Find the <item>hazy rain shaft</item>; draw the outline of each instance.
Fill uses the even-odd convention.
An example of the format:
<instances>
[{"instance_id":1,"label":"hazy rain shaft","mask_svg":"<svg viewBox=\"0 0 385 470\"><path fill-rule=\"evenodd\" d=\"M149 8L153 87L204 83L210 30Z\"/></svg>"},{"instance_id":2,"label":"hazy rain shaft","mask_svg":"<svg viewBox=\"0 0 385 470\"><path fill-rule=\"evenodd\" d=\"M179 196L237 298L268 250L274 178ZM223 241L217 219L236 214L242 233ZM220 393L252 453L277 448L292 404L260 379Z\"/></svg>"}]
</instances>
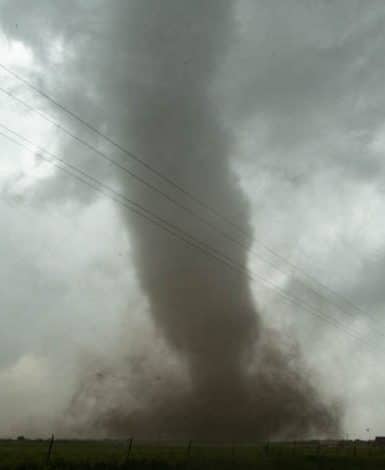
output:
<instances>
[{"instance_id":1,"label":"hazy rain shaft","mask_svg":"<svg viewBox=\"0 0 385 470\"><path fill-rule=\"evenodd\" d=\"M166 367L158 371L145 369L151 358L140 360L134 375L129 372L136 366L128 359L102 371L103 387L99 388L100 378L85 374L70 410L74 416L87 403L92 402L84 426L86 430L102 429L106 435L203 439L248 439L337 435L340 427L338 410L321 397L298 353L262 323L249 286L250 280L244 270L235 269L143 219L122 209L121 216L126 224L132 246L133 259L140 286L148 300L151 316L157 332L165 341L172 355L178 358L182 375ZM227 60L229 49L237 39L239 26L234 1L180 0L145 1L110 1L102 7L74 9L72 30L62 34L73 50L71 54L73 78L80 88L75 94L90 96L90 110L95 95L107 121L98 123L103 131L189 192L236 224L250 239L243 247L231 243L192 216L120 172L115 175L121 192L221 252L246 270L251 234L248 203L231 164L236 158L232 130L223 118L223 94L218 93L217 84ZM240 232L159 178L135 164L132 168L139 174L234 237L242 239ZM119 391L108 392L114 385L116 375L120 376ZM124 156L115 152L114 158L128 165ZM66 102L76 102L72 94Z\"/></svg>"}]
</instances>

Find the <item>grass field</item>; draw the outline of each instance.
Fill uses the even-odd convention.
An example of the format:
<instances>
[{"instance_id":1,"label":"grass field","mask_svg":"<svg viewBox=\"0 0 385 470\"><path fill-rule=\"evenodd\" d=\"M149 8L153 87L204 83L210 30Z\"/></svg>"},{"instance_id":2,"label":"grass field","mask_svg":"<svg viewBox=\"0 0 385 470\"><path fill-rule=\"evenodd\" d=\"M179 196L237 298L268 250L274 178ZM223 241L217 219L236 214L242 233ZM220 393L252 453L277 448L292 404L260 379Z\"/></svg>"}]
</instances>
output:
<instances>
[{"instance_id":1,"label":"grass field","mask_svg":"<svg viewBox=\"0 0 385 470\"><path fill-rule=\"evenodd\" d=\"M139 469L143 468L176 469L180 468L201 469L259 468L264 469L321 469L325 470L348 469L385 469L385 447L377 446L373 443L342 441L336 443L316 442L281 443L263 443L252 445L211 445L195 443L167 443L159 444L135 442L130 446L129 441L55 441L48 459L49 441L35 440L1 440L0 445L0 469L41 469L45 468L60 469L113 469L122 468Z\"/></svg>"}]
</instances>

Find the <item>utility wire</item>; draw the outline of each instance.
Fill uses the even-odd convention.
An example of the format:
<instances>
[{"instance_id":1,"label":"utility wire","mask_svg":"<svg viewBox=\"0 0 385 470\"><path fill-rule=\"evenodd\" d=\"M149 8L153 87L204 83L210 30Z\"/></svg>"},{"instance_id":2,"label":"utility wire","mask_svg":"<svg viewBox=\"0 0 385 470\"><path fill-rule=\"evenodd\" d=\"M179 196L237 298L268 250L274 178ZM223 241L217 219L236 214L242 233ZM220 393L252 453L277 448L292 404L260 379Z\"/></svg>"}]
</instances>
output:
<instances>
[{"instance_id":1,"label":"utility wire","mask_svg":"<svg viewBox=\"0 0 385 470\"><path fill-rule=\"evenodd\" d=\"M0 123L1 127L18 138L28 143L29 145L24 144L4 133L0 132L2 136L16 144L34 152L37 149L40 153L40 157L87 185L95 190L100 192L118 204L122 205L131 211L156 225L174 237L183 241L188 245L214 258L239 274L246 275L249 279L261 282L276 292L285 299L303 308L324 321L336 327L341 329L353 339L357 341L362 342L362 338L356 336L357 332L347 329L345 325L333 317L326 315L322 311L294 296L290 295L281 288L276 286L269 280L260 275L253 273L247 268L238 264L229 257L206 243L194 237L179 227L169 222L165 219L153 213L138 203L131 200L114 189L110 187L91 175L43 148L36 145L28 139L14 131L8 127ZM45 158L42 154L50 155L51 159ZM367 340L366 343L370 344Z\"/></svg>"},{"instance_id":2,"label":"utility wire","mask_svg":"<svg viewBox=\"0 0 385 470\"><path fill-rule=\"evenodd\" d=\"M167 193L147 181L116 161L100 150L72 132L49 116L23 100L17 97L10 91L0 87L0 91L7 95L10 98L21 104L31 111L39 115L48 122L54 125L60 130L99 156L126 173L130 176L138 181L149 189L159 194L173 204L196 218L202 223L218 233L227 240L245 249L249 249L248 243L240 241L219 228L214 224L189 207L181 203L167 194ZM276 257L279 257L281 260L319 285L324 289L326 288L332 293L334 297L340 297L343 301L347 302L357 311L364 314L365 312L342 295L330 290L316 279L304 272L289 260L269 248L264 246L264 248ZM318 297L328 302L335 307L341 312L355 317L350 311L343 308L337 303L332 301L312 286L299 279L296 279L305 287L311 291ZM272 266L279 272L286 274L279 265L264 257L252 249L250 249L250 253ZM42 96L47 97L43 92L39 92ZM32 85L29 85L36 91L38 90ZM0 64L4 69L9 70ZM22 79L16 75L17 79Z\"/></svg>"},{"instance_id":3,"label":"utility wire","mask_svg":"<svg viewBox=\"0 0 385 470\"><path fill-rule=\"evenodd\" d=\"M23 100L17 97L10 91L0 87L0 91L7 95L11 99L21 104L26 108L38 115L81 144L96 154L132 177L151 190L159 194L176 206L197 218L202 223L218 233L227 240L245 249L249 249L248 244L237 239L220 229L210 221L206 219L192 209L173 198L166 193L120 164L103 152L80 137L73 133L49 116ZM249 251L260 259L272 266L282 273L286 274L283 270L279 268L277 264L263 257L252 249ZM303 285L311 290L317 295L322 297L322 294L318 291L302 282Z\"/></svg>"},{"instance_id":4,"label":"utility wire","mask_svg":"<svg viewBox=\"0 0 385 470\"><path fill-rule=\"evenodd\" d=\"M250 235L240 226L214 208L198 198L197 197L160 171L155 168L136 154L128 150L110 137L100 131L94 126L50 95L39 88L32 83L1 63L0 68L49 101L65 113L82 124L87 128L119 150L128 157L139 163L149 171L157 176L179 191L201 207L216 217L217 219L230 225L235 229L248 241L250 241ZM269 253L295 270L314 283L318 285L335 297L342 299L349 307L364 315L366 314L361 307L358 306L345 296L339 293L324 283L320 282L317 278L307 272L266 244L260 242L260 246Z\"/></svg>"}]
</instances>

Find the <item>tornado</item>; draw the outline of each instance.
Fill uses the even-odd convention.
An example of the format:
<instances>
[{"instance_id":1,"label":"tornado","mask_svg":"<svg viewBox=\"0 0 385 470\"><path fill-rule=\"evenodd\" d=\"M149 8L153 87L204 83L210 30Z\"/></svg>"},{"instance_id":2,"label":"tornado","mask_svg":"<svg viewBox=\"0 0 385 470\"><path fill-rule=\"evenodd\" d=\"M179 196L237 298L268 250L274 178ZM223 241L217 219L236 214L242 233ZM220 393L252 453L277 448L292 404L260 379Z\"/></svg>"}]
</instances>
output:
<instances>
[{"instance_id":1,"label":"tornado","mask_svg":"<svg viewBox=\"0 0 385 470\"><path fill-rule=\"evenodd\" d=\"M109 154L166 194L166 198L113 167L108 168L108 183L112 175L122 197L134 201L164 220L176 230L164 230L164 224L154 223L122 208L121 219L129 238L131 258L141 291L147 300L151 319L155 330L181 365L184 374L150 370L154 380L149 380L145 364L132 374L133 365L129 356L95 376L84 374L69 410L75 417L84 404L92 400L86 430L102 429L105 435L151 438L162 436L179 439L255 441L261 439L338 435L340 427L339 412L318 391L302 357L287 347L287 341L264 323L252 294L248 260L252 239L250 207L235 170L237 163L235 130L226 118L220 82L231 49L237 41L240 27L236 12L236 2L228 0L116 0L105 5L97 1L92 8L83 2L72 2L73 18L63 37L69 50L68 59L75 89L62 90L59 99L85 109L80 114L90 120L122 147L131 151L146 163L144 167L109 145ZM98 118L92 119L92 99L98 100ZM117 375L121 377L119 392L110 393ZM189 243L180 231L189 234L195 243ZM53 27L64 27L58 20Z\"/></svg>"},{"instance_id":2,"label":"tornado","mask_svg":"<svg viewBox=\"0 0 385 470\"><path fill-rule=\"evenodd\" d=\"M156 387L155 399L136 410L125 409L120 405L99 419L113 433L145 436L154 435L200 439L260 439L275 436L298 437L312 434L325 435L338 432L338 420L332 409L324 404L299 359L290 364L279 337L263 325L250 290L250 279L247 272L247 258L252 236L248 203L232 166L235 161L233 132L225 123L216 91L217 81L229 50L238 35L233 1L193 1L168 0L160 2L132 2L127 12L131 28L125 43L115 45L123 57L135 49L135 66L141 67L143 80L136 84L134 92L120 88L119 99L126 100L126 118L116 123L121 141L129 137L136 150L152 168L160 169L172 180L222 215L221 220L176 189L158 181L172 196L236 238L243 234L243 244L231 243L188 213L159 198L140 185L135 186L123 176L120 183L126 195L165 216L170 223L181 228L234 261L238 269L215 258L207 249L201 250L134 215L123 214L133 247L135 270L142 289L148 300L152 319L171 350L181 358L187 370L188 385L179 388L165 378ZM237 226L236 232L225 220ZM117 10L117 17L125 12Z\"/></svg>"}]
</instances>

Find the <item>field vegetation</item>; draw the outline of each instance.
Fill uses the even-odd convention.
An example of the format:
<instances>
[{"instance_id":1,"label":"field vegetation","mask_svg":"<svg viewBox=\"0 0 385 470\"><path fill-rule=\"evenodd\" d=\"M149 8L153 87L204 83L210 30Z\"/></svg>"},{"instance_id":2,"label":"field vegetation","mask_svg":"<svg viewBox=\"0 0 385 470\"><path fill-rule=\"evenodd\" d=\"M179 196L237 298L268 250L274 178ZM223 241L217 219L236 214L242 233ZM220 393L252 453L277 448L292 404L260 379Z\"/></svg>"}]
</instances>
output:
<instances>
[{"instance_id":1,"label":"field vegetation","mask_svg":"<svg viewBox=\"0 0 385 470\"><path fill-rule=\"evenodd\" d=\"M385 448L372 442L354 441L322 442L315 441L307 442L240 444L211 444L195 442L178 443L164 442L160 443L113 440L95 441L55 440L57 441L18 439L18 440L0 440L0 469L28 470L49 469L142 469L146 468L161 469L231 469L235 468L246 469L296 469L300 470L373 469L385 469Z\"/></svg>"}]
</instances>

